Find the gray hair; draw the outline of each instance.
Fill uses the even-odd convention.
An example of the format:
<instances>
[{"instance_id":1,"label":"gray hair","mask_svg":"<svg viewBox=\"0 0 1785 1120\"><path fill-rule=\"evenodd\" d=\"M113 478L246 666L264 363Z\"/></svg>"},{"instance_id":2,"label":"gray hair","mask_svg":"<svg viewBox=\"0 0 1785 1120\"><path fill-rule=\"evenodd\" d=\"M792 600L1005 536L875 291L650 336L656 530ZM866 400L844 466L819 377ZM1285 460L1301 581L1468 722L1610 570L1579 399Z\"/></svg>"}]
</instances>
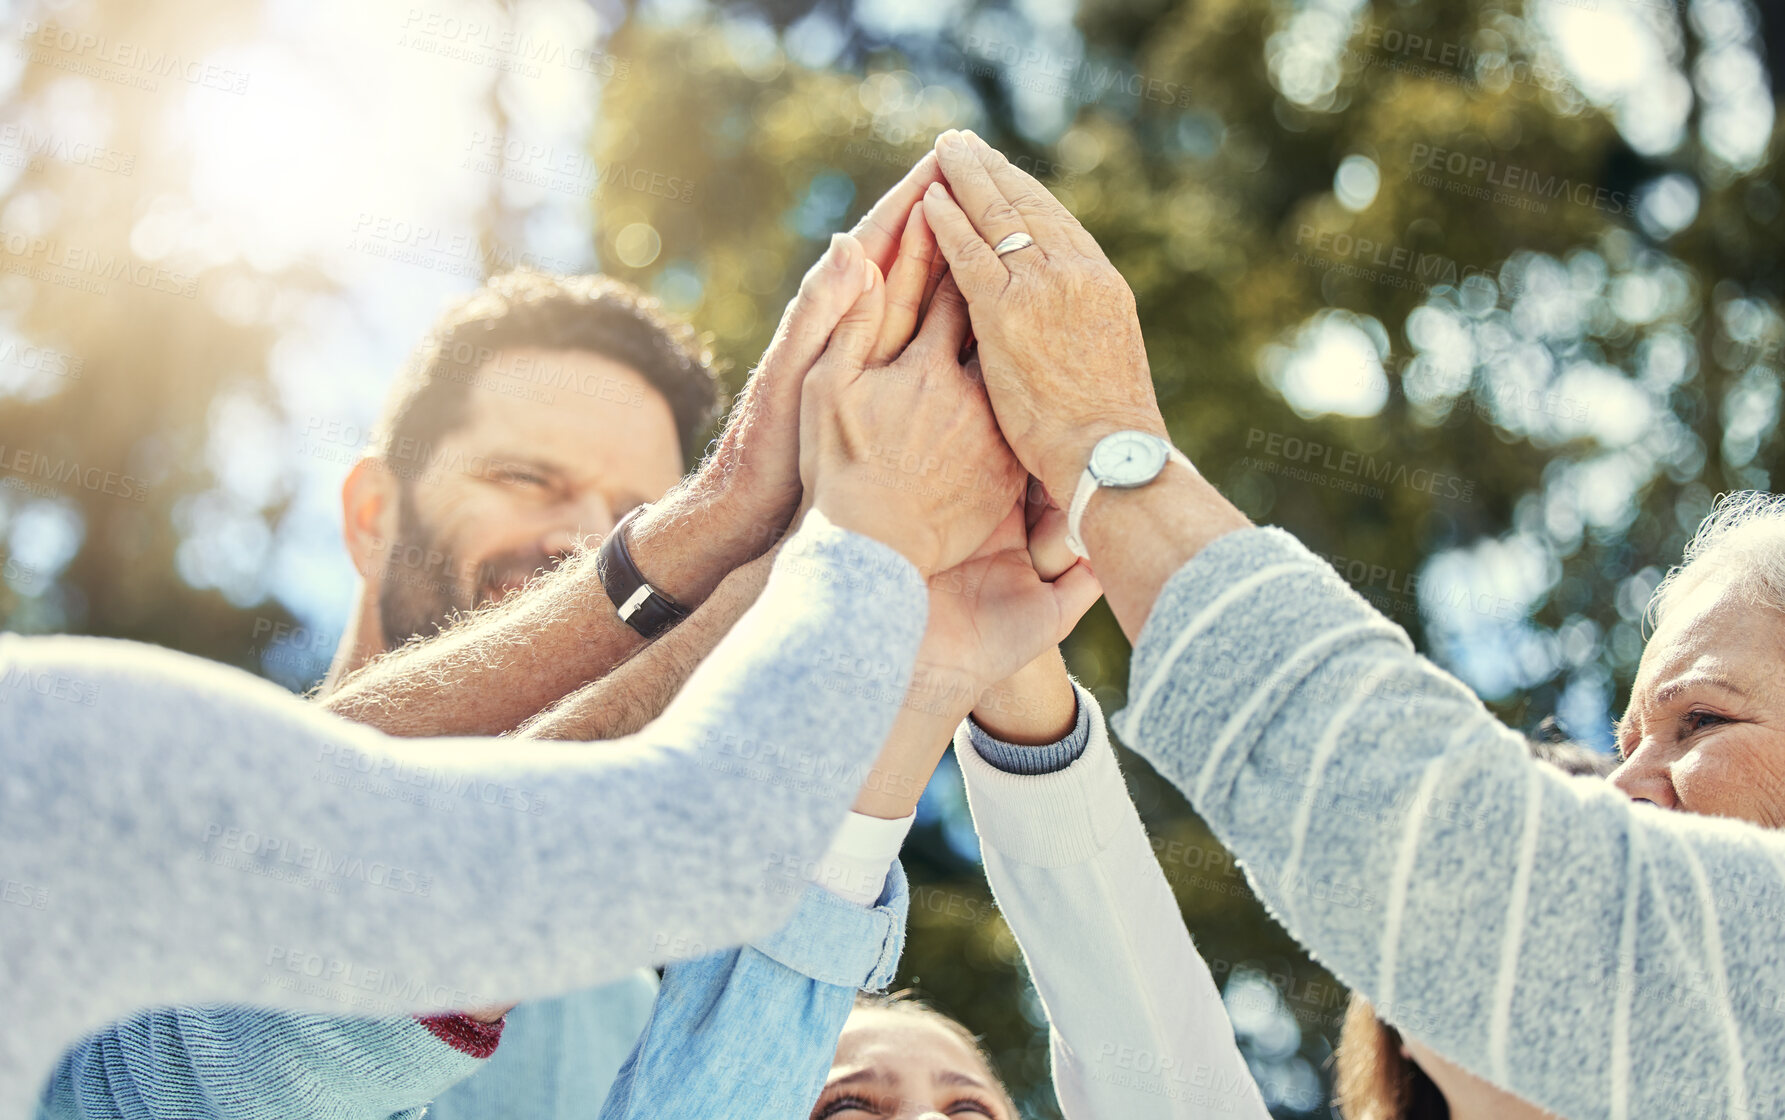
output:
<instances>
[{"instance_id":1,"label":"gray hair","mask_svg":"<svg viewBox=\"0 0 1785 1120\"><path fill-rule=\"evenodd\" d=\"M1658 626L1670 608L1685 594L1713 580L1744 596L1749 602L1785 611L1785 496L1756 491L1730 493L1719 500L1686 547L1680 564L1672 568L1653 592L1647 611L1653 625Z\"/></svg>"}]
</instances>

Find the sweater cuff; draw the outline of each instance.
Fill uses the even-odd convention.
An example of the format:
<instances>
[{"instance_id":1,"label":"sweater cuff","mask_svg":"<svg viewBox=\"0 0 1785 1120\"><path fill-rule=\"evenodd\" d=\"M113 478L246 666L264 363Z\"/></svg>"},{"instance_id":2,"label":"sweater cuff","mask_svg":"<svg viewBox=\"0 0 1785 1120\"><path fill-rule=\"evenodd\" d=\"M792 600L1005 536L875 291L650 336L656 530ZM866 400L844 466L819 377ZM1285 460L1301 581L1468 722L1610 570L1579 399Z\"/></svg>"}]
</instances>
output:
<instances>
[{"instance_id":1,"label":"sweater cuff","mask_svg":"<svg viewBox=\"0 0 1785 1120\"><path fill-rule=\"evenodd\" d=\"M1016 744L997 738L986 731L969 715L965 721L969 740L979 756L996 768L1007 773L1032 776L1057 772L1064 769L1082 755L1090 739L1089 697L1075 681L1073 685L1075 695L1076 719L1074 728L1063 738L1053 743L1039 746Z\"/></svg>"},{"instance_id":2,"label":"sweater cuff","mask_svg":"<svg viewBox=\"0 0 1785 1120\"><path fill-rule=\"evenodd\" d=\"M899 819L876 818L852 811L824 854L819 857L809 881L859 906L874 906L884 893L887 877L915 820L915 813Z\"/></svg>"},{"instance_id":3,"label":"sweater cuff","mask_svg":"<svg viewBox=\"0 0 1785 1120\"><path fill-rule=\"evenodd\" d=\"M1088 717L1088 738L1082 754L1061 770L1033 775L1007 772L993 765L972 746L966 720L957 732L955 751L963 776L975 827L983 843L1008 858L1038 867L1065 867L1085 863L1101 853L1134 811L1118 765L1100 707L1089 693L1076 685L1081 712Z\"/></svg>"},{"instance_id":4,"label":"sweater cuff","mask_svg":"<svg viewBox=\"0 0 1785 1120\"><path fill-rule=\"evenodd\" d=\"M881 991L893 981L901 954L909 905L909 887L899 862L891 863L885 886L875 906L867 909L817 885L808 885L792 918L782 929L753 943L754 949L791 970L822 983L849 988Z\"/></svg>"}]
</instances>

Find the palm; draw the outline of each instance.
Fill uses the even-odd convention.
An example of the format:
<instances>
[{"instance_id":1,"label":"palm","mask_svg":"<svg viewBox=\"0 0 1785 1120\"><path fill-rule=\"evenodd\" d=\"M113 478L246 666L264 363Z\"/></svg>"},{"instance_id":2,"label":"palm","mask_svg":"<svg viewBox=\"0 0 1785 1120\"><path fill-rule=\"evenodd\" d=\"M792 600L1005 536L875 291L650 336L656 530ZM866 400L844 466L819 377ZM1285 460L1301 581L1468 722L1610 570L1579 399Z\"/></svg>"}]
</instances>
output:
<instances>
[{"instance_id":1,"label":"palm","mask_svg":"<svg viewBox=\"0 0 1785 1120\"><path fill-rule=\"evenodd\" d=\"M1022 507L1016 506L970 559L930 579L930 618L919 660L928 667L963 674L981 688L1005 679L1063 638L1083 611L1067 616L1054 586L1040 578L1031 561Z\"/></svg>"}]
</instances>

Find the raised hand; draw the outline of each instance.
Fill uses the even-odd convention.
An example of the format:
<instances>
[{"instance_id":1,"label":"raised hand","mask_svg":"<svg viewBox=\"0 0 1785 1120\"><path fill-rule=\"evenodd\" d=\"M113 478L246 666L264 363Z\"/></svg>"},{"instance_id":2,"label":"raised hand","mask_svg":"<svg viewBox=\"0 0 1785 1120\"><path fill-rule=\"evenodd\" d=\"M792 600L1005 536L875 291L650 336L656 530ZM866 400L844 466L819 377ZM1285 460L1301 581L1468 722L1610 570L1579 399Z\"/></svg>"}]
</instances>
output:
<instances>
[{"instance_id":1,"label":"raised hand","mask_svg":"<svg viewBox=\"0 0 1785 1120\"><path fill-rule=\"evenodd\" d=\"M1102 593L1090 568L1068 552L1070 562L1047 579L1036 567L1022 503L1015 503L987 541L966 561L930 579L930 618L919 656L919 670L947 677L950 684L968 691L969 705L990 687L1013 675L1062 640Z\"/></svg>"},{"instance_id":2,"label":"raised hand","mask_svg":"<svg viewBox=\"0 0 1785 1120\"><path fill-rule=\"evenodd\" d=\"M892 267L909 217L927 187L940 179L935 154L928 153L866 213L851 234L834 236L828 249L806 274L794 299L788 304L769 345L727 417L724 428L700 466L679 488L647 512L635 530L635 553L656 581L690 605L699 602L726 573L764 552L781 535L800 501L799 416L803 381L825 349L833 331L863 293L871 275ZM700 556L660 555L653 538L668 525L700 523L703 546ZM920 266L928 270L935 253L932 239ZM914 320L903 327L908 341Z\"/></svg>"},{"instance_id":3,"label":"raised hand","mask_svg":"<svg viewBox=\"0 0 1785 1120\"><path fill-rule=\"evenodd\" d=\"M1166 435L1155 397L1132 292L1095 241L1045 187L972 134L950 131L938 138L937 150L947 189L935 184L926 190L922 208L956 283L967 299L990 400L1006 438L1023 465L1042 482L1058 505L1067 503L1096 441L1111 431L1131 428ZM1012 233L1027 233L1035 244L1000 256L993 248Z\"/></svg>"},{"instance_id":4,"label":"raised hand","mask_svg":"<svg viewBox=\"0 0 1785 1120\"><path fill-rule=\"evenodd\" d=\"M874 364L888 319L886 286L875 269L869 287L833 333L830 345L805 382L800 435L800 473L816 507L834 523L872 536L901 552L927 575L954 566L974 554L1008 513L1022 490L1026 475L1004 441L978 378L958 360L968 328L966 305L957 287L945 278L938 287L914 341L891 363Z\"/></svg>"},{"instance_id":5,"label":"raised hand","mask_svg":"<svg viewBox=\"0 0 1785 1120\"><path fill-rule=\"evenodd\" d=\"M1023 504L1015 502L982 547L964 562L930 578L930 615L906 705L855 805L859 812L894 819L910 814L960 721L970 710L991 733L1015 741L1052 742L1070 729L1077 703L1056 646L1102 593L1088 566L1063 547L1039 539L1064 530L1038 520L1033 532L1027 527ZM1063 551L1066 562L1045 579L1031 555L1042 555L1044 564Z\"/></svg>"}]
</instances>

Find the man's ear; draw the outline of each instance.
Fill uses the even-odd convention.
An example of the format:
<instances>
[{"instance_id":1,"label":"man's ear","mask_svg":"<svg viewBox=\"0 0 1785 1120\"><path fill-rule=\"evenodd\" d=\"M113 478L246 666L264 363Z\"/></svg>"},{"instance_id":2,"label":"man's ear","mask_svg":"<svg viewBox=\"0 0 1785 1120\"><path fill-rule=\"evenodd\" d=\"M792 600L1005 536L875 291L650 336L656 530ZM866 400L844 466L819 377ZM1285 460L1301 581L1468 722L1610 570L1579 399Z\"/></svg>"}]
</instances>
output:
<instances>
[{"instance_id":1,"label":"man's ear","mask_svg":"<svg viewBox=\"0 0 1785 1120\"><path fill-rule=\"evenodd\" d=\"M380 569L396 530L398 493L397 481L383 463L371 456L356 461L344 482L342 491L344 536L347 549L360 576L370 581Z\"/></svg>"}]
</instances>

